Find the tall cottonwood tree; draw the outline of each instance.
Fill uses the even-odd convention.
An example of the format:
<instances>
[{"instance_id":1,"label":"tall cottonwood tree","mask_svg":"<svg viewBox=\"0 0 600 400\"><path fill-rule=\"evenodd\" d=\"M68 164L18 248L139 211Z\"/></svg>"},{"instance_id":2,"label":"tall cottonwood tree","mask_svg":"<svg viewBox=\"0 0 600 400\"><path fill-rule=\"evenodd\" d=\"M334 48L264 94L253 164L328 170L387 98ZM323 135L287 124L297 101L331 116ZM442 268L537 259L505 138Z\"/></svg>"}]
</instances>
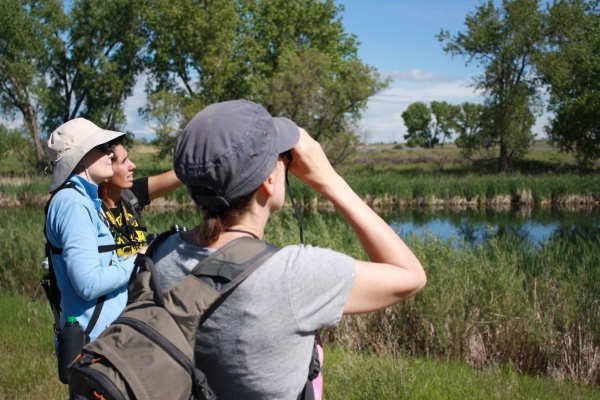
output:
<instances>
[{"instance_id":1,"label":"tall cottonwood tree","mask_svg":"<svg viewBox=\"0 0 600 400\"><path fill-rule=\"evenodd\" d=\"M0 0L0 101L5 115L21 114L25 131L31 136L37 169L41 171L46 165L46 158L42 139L44 135L68 120L78 117L85 117L108 129L121 129L125 122L123 107L125 99L132 93L136 78L143 66L141 55L145 42L141 13L146 7L146 0L73 0L67 13L64 2L56 0Z\"/></svg>"},{"instance_id":2,"label":"tall cottonwood tree","mask_svg":"<svg viewBox=\"0 0 600 400\"><path fill-rule=\"evenodd\" d=\"M561 0L552 4L548 11L548 50L541 55L537 64L543 81L548 85L550 97L549 109L554 115L547 129L551 139L568 151L573 151L581 166L587 168L600 157L600 7L598 1L570 0Z\"/></svg>"},{"instance_id":3,"label":"tall cottonwood tree","mask_svg":"<svg viewBox=\"0 0 600 400\"><path fill-rule=\"evenodd\" d=\"M155 90L176 91L179 87L184 89L184 117L190 118L203 107L213 102L244 98L261 103L271 114L290 118L306 128L321 143L336 140L336 145L331 147L330 160L337 161L356 143L358 137L352 126L366 107L367 99L387 86L387 81L381 81L376 71L358 60L356 38L345 33L339 14L343 9L330 0L176 0L168 1L158 0L151 8L148 24L150 53L147 64Z\"/></svg>"},{"instance_id":4,"label":"tall cottonwood tree","mask_svg":"<svg viewBox=\"0 0 600 400\"><path fill-rule=\"evenodd\" d=\"M65 23L61 2L52 0L42 1L12 0L0 0L0 106L5 115L22 117L24 129L31 139L33 151L33 163L40 172L46 165L46 157L44 148L41 141L41 128L39 122L40 115L43 111L40 96L46 84L44 74L48 68L48 51L56 42L53 32Z\"/></svg>"},{"instance_id":5,"label":"tall cottonwood tree","mask_svg":"<svg viewBox=\"0 0 600 400\"><path fill-rule=\"evenodd\" d=\"M148 91L168 91L180 87L184 89L183 96L196 105L200 109L214 102L240 98L248 92L248 85L246 81L248 67L240 57L240 53L244 51L243 46L236 41L240 24L235 0L157 0L152 2L144 14L148 36L148 47L145 57L150 79L153 84Z\"/></svg>"},{"instance_id":6,"label":"tall cottonwood tree","mask_svg":"<svg viewBox=\"0 0 600 400\"><path fill-rule=\"evenodd\" d=\"M491 124L486 131L488 141L499 148L498 169L500 173L506 172L512 160L525 154L534 138L530 130L535 121L535 114L539 109L539 88L532 62L544 45L544 25L539 0L503 0L501 6L497 6L491 0L477 7L475 12L469 14L465 19L466 30L453 36L447 31L442 31L437 37L444 44L444 50L452 56L465 56L468 64L474 61L484 68L484 73L475 78L474 87L483 90L488 119Z\"/></svg>"},{"instance_id":7,"label":"tall cottonwood tree","mask_svg":"<svg viewBox=\"0 0 600 400\"><path fill-rule=\"evenodd\" d=\"M136 79L143 68L142 52L145 46L146 35L143 24L143 13L147 6L147 0L74 0L68 15L68 23L65 30L55 32L56 37L64 38L61 43L50 48L50 67L46 75L50 82L44 94L44 126L50 131L65 122L77 117L84 117L107 129L119 130L124 128L125 120L123 107L126 98L132 94Z\"/></svg>"}]
</instances>

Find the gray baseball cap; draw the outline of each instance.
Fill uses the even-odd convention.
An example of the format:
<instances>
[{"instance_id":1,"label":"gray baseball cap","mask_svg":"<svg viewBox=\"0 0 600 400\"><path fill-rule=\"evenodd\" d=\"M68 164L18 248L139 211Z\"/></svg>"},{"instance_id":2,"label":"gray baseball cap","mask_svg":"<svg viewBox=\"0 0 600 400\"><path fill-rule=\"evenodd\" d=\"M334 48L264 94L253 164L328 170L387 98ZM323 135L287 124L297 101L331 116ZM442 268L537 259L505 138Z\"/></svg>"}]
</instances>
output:
<instances>
[{"instance_id":1,"label":"gray baseball cap","mask_svg":"<svg viewBox=\"0 0 600 400\"><path fill-rule=\"evenodd\" d=\"M102 129L89 120L82 118L76 118L63 124L50 134L46 145L46 149L53 165L52 177L49 192L52 192L62 185L67 179L84 155L97 146L125 135L125 133L107 130Z\"/></svg>"},{"instance_id":2,"label":"gray baseball cap","mask_svg":"<svg viewBox=\"0 0 600 400\"><path fill-rule=\"evenodd\" d=\"M210 105L195 115L180 134L175 147L174 158L174 168L177 176L186 186L196 204L207 206L226 206L257 189L264 180L273 172L280 154L292 149L299 140L300 135L298 127L291 120L281 117L273 118L264 107L252 102L243 100L234 100Z\"/></svg>"}]
</instances>

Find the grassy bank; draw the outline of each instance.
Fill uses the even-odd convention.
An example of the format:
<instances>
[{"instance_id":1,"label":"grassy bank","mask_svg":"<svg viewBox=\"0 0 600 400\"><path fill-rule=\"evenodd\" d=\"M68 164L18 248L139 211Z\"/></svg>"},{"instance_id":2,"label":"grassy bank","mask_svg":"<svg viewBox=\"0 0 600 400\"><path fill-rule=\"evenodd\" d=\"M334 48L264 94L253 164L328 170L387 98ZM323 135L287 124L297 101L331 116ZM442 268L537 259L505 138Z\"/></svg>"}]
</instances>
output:
<instances>
[{"instance_id":1,"label":"grassy bank","mask_svg":"<svg viewBox=\"0 0 600 400\"><path fill-rule=\"evenodd\" d=\"M569 174L555 175L476 175L412 174L380 173L375 175L349 175L344 177L350 185L368 204L377 207L398 207L419 205L474 206L495 206L500 207L512 204L537 205L597 205L600 200L600 175L573 175ZM50 181L48 177L23 175L0 176L0 206L37 206L45 204L49 197L47 190ZM314 191L291 176L291 183L294 194L303 208L327 207L327 203ZM194 206L185 188L181 187L154 202L152 206ZM141 173L135 176L148 176Z\"/></svg>"},{"instance_id":2,"label":"grassy bank","mask_svg":"<svg viewBox=\"0 0 600 400\"><path fill-rule=\"evenodd\" d=\"M600 394L596 389L565 382L559 382L543 377L533 377L521 374L513 368L506 367L481 370L473 369L460 362L438 361L422 357L412 358L399 353L378 355L358 352L338 345L325 345L325 399L479 399L486 398L505 399L526 398L549 399L600 399ZM67 388L59 382L56 376L56 360L53 354L51 316L47 305L44 301L34 303L27 297L0 293L0 314L2 318L3 333L0 337L0 346L2 353L0 360L0 399L66 399Z\"/></svg>"},{"instance_id":3,"label":"grassy bank","mask_svg":"<svg viewBox=\"0 0 600 400\"><path fill-rule=\"evenodd\" d=\"M567 379L594 385L600 385L600 309L597 299L600 292L600 257L597 251L600 239L567 241L554 238L540 246L532 248L515 237L493 238L485 245L474 248L458 244L461 250L457 251L452 245L431 237L424 240L409 240L411 247L425 266L429 281L423 292L406 302L375 314L346 318L342 329L330 332L329 340L343 343L356 349L384 352L400 349L412 355L425 355L440 359L461 360L474 367L493 367L510 364L519 371L532 374L545 374L560 380Z\"/></svg>"},{"instance_id":4,"label":"grassy bank","mask_svg":"<svg viewBox=\"0 0 600 400\"><path fill-rule=\"evenodd\" d=\"M564 205L597 204L600 200L600 174L578 174L572 155L557 152L543 143L537 143L533 150L523 160L516 162L511 172L504 176L496 174L494 162L474 163L464 159L453 144L438 149L406 151L392 148L357 152L338 168L340 173L361 197L373 206L390 207L413 205L451 205L500 206L513 203L528 204L560 204ZM20 161L7 155L0 163L0 206L19 206L42 205L48 198L49 176L40 176L30 172ZM155 157L156 152L151 146L136 146L129 150L130 158L137 164L136 177L156 175L173 167L171 157L159 160ZM325 206L317 194L292 177L291 182L294 192L304 207ZM193 205L185 188L180 188L155 202L155 206L170 206Z\"/></svg>"}]
</instances>

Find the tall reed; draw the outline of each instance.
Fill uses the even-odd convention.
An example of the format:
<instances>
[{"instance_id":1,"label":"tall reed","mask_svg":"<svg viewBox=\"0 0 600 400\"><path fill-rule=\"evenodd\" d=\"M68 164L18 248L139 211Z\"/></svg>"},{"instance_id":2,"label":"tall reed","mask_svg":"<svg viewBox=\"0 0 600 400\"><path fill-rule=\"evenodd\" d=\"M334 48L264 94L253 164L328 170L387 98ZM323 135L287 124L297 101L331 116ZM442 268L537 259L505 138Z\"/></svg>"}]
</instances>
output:
<instances>
[{"instance_id":1,"label":"tall reed","mask_svg":"<svg viewBox=\"0 0 600 400\"><path fill-rule=\"evenodd\" d=\"M455 251L456 243L444 243L432 236L422 240L410 238L409 243L425 267L428 275L428 286L414 298L375 314L345 318L341 329L328 331L327 338L341 342L358 350L388 352L394 348L400 348L413 355L426 355L446 359L463 360L476 367L510 364L520 371L535 374L548 374L556 378L600 385L600 306L598 302L600 271L599 238L590 241L579 238L569 241L554 237L540 246L532 248L526 243L511 237L491 238L488 243L474 248L458 245L463 250Z\"/></svg>"}]
</instances>

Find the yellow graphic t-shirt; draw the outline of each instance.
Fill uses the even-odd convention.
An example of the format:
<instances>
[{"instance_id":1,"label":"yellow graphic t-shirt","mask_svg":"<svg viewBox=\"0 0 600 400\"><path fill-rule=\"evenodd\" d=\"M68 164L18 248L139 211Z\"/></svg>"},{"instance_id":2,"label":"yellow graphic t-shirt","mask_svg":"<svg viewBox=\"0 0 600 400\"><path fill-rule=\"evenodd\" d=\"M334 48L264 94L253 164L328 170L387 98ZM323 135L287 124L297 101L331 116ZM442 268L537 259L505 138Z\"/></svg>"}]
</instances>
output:
<instances>
[{"instance_id":1,"label":"yellow graphic t-shirt","mask_svg":"<svg viewBox=\"0 0 600 400\"><path fill-rule=\"evenodd\" d=\"M133 214L129 212L123 204L125 202L121 199L121 205L120 209L109 209L103 202L103 210L110 225L109 227L117 245L124 245L117 249L117 256L122 256L132 254L142 247L145 241L145 235L143 231L135 228L140 227L139 221L135 219Z\"/></svg>"},{"instance_id":2,"label":"yellow graphic t-shirt","mask_svg":"<svg viewBox=\"0 0 600 400\"><path fill-rule=\"evenodd\" d=\"M127 213L126 220L130 222L130 229L124 232L127 237L125 237L121 234L117 233L115 239L115 243L119 245L123 244L127 244L127 245L116 250L119 257L125 255L132 254L142 247L145 240L145 235L143 231L139 230L133 230L137 227L139 227L139 223L137 220L133 220L133 215L127 212L124 206L122 212L117 215L115 219L116 224L115 225L122 228L126 225L123 220L123 213Z\"/></svg>"}]
</instances>

